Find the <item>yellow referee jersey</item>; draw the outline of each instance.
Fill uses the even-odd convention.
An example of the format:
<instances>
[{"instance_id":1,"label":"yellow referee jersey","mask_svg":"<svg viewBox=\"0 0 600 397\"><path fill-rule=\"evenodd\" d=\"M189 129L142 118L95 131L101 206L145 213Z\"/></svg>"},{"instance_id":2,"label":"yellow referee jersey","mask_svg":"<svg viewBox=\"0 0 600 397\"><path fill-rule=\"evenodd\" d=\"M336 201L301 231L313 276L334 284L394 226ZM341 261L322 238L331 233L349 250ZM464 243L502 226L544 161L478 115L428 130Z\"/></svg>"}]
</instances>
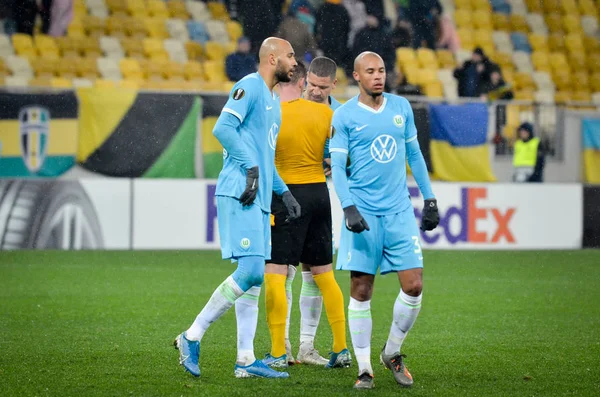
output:
<instances>
[{"instance_id":1,"label":"yellow referee jersey","mask_svg":"<svg viewBox=\"0 0 600 397\"><path fill-rule=\"evenodd\" d=\"M329 106L300 98L296 100L285 102L281 104L282 121L280 131L278 136L275 157L275 164L279 174L286 184L304 184L326 182L322 163L326 141L330 134L331 124L333 113Z\"/></svg>"}]
</instances>

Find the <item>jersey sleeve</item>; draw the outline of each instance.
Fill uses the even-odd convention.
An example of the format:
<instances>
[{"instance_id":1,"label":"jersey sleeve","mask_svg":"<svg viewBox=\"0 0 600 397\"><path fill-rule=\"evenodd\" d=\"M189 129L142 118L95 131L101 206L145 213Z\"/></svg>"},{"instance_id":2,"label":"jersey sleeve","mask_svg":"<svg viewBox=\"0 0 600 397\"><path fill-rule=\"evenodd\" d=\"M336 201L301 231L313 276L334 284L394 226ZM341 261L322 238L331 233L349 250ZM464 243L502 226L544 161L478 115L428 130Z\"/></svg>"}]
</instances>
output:
<instances>
[{"instance_id":1,"label":"jersey sleeve","mask_svg":"<svg viewBox=\"0 0 600 397\"><path fill-rule=\"evenodd\" d=\"M343 113L340 111L335 111L332 119L329 148L330 153L339 152L343 153L348 154L349 147L349 143L348 132L346 127L343 122Z\"/></svg>"},{"instance_id":2,"label":"jersey sleeve","mask_svg":"<svg viewBox=\"0 0 600 397\"><path fill-rule=\"evenodd\" d=\"M410 103L403 97L403 106L405 109L406 118L405 125L406 123L405 134L405 142L407 143L412 141L417 138L417 130L414 121L414 115Z\"/></svg>"},{"instance_id":3,"label":"jersey sleeve","mask_svg":"<svg viewBox=\"0 0 600 397\"><path fill-rule=\"evenodd\" d=\"M258 97L259 91L258 80L253 77L246 77L235 84L222 111L233 115L243 122L245 118L252 108L254 102Z\"/></svg>"}]
</instances>

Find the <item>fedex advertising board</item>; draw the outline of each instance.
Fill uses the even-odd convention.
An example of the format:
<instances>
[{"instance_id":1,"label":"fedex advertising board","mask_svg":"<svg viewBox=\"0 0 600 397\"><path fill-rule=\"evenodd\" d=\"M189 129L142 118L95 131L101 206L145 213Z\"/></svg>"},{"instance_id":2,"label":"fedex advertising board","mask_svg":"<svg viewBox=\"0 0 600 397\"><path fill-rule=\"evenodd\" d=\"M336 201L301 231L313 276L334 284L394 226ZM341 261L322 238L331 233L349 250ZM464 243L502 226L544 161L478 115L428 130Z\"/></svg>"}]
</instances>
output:
<instances>
[{"instance_id":1,"label":"fedex advertising board","mask_svg":"<svg viewBox=\"0 0 600 397\"><path fill-rule=\"evenodd\" d=\"M580 248L582 240L582 186L574 184L457 184L433 183L433 191L437 198L440 215L440 224L435 230L421 233L421 243L425 247L448 249L559 249ZM409 191L419 225L423 201L417 186L410 186Z\"/></svg>"}]
</instances>

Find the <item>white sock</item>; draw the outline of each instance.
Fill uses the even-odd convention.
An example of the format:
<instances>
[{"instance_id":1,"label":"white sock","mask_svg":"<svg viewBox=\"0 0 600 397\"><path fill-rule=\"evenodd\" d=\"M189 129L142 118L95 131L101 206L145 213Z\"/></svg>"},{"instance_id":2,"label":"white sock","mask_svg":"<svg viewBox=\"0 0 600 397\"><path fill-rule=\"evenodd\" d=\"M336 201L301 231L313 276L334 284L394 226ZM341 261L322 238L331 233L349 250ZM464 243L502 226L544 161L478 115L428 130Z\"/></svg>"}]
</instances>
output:
<instances>
[{"instance_id":1,"label":"white sock","mask_svg":"<svg viewBox=\"0 0 600 397\"><path fill-rule=\"evenodd\" d=\"M288 266L288 270L286 282L285 286L286 290L286 295L288 306L288 310L286 322L285 334L285 338L286 342L289 341L289 331L292 305L293 301L293 293L292 288L293 282L296 272L296 266Z\"/></svg>"},{"instance_id":2,"label":"white sock","mask_svg":"<svg viewBox=\"0 0 600 397\"><path fill-rule=\"evenodd\" d=\"M323 300L321 292L317 284L316 284L310 271L302 271L302 277L303 281L300 298L301 323L300 338L300 343L309 343L313 345L322 310L322 304Z\"/></svg>"},{"instance_id":3,"label":"white sock","mask_svg":"<svg viewBox=\"0 0 600 397\"><path fill-rule=\"evenodd\" d=\"M393 314L393 319L385 350L385 355L391 355L399 352L402 344L408 332L414 324L421 308L422 293L416 297L409 296L401 290L394 305Z\"/></svg>"},{"instance_id":4,"label":"white sock","mask_svg":"<svg viewBox=\"0 0 600 397\"><path fill-rule=\"evenodd\" d=\"M237 300L235 304L237 327L237 364L244 366L249 365L255 361L254 348L253 342L255 337L258 319L259 303L259 299L261 287L253 286L243 295Z\"/></svg>"},{"instance_id":5,"label":"white sock","mask_svg":"<svg viewBox=\"0 0 600 397\"><path fill-rule=\"evenodd\" d=\"M228 309L232 307L235 301L244 293L230 275L214 292L209 300L202 310L198 315L190 328L186 331L185 335L188 340L195 340L200 341L211 324L222 316Z\"/></svg>"},{"instance_id":6,"label":"white sock","mask_svg":"<svg viewBox=\"0 0 600 397\"><path fill-rule=\"evenodd\" d=\"M351 297L348 308L348 320L352 343L359 369L359 376L362 372L367 371L371 374L373 374L371 363L371 345L372 321L370 307L370 300L361 302Z\"/></svg>"}]
</instances>

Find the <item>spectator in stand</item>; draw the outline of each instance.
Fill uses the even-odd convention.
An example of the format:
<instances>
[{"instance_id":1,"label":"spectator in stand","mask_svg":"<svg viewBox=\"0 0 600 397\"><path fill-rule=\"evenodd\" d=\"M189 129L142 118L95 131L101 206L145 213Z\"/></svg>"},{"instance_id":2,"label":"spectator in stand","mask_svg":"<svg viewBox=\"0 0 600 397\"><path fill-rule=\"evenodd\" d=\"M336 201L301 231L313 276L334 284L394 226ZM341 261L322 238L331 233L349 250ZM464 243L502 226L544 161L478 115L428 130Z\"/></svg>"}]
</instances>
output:
<instances>
[{"instance_id":1,"label":"spectator in stand","mask_svg":"<svg viewBox=\"0 0 600 397\"><path fill-rule=\"evenodd\" d=\"M377 18L379 22L379 25L385 28L389 26L387 19L385 17L385 12L384 7L383 0L361 0L364 4L366 9L366 13L373 16Z\"/></svg>"},{"instance_id":2,"label":"spectator in stand","mask_svg":"<svg viewBox=\"0 0 600 397\"><path fill-rule=\"evenodd\" d=\"M37 0L13 0L13 17L15 21L16 25L16 29L17 33L21 33L31 35L33 35L35 20L39 10Z\"/></svg>"},{"instance_id":3,"label":"spectator in stand","mask_svg":"<svg viewBox=\"0 0 600 397\"><path fill-rule=\"evenodd\" d=\"M441 49L447 49L453 52L460 50L460 40L453 22L447 15L442 12L442 8L437 4L432 10L432 15L434 23L436 35L436 48Z\"/></svg>"},{"instance_id":4,"label":"spectator in stand","mask_svg":"<svg viewBox=\"0 0 600 397\"><path fill-rule=\"evenodd\" d=\"M392 38L393 44L395 48L404 47L412 47L413 39L412 31L412 27L409 21L403 18L399 18L396 23L392 31Z\"/></svg>"},{"instance_id":5,"label":"spectator in stand","mask_svg":"<svg viewBox=\"0 0 600 397\"><path fill-rule=\"evenodd\" d=\"M513 180L520 183L529 182L543 182L543 171L545 163L544 150L539 138L535 137L532 123L525 122L517 128L518 139L515 143L514 150L513 165L515 169Z\"/></svg>"},{"instance_id":6,"label":"spectator in stand","mask_svg":"<svg viewBox=\"0 0 600 397\"><path fill-rule=\"evenodd\" d=\"M362 0L344 0L343 4L347 11L350 17L350 30L348 40L348 48L352 48L354 44L354 39L357 33L366 26L367 13L365 5Z\"/></svg>"},{"instance_id":7,"label":"spectator in stand","mask_svg":"<svg viewBox=\"0 0 600 397\"><path fill-rule=\"evenodd\" d=\"M352 54L353 59L364 51L371 51L380 55L384 62L387 74L386 89L388 93L396 80L395 68L396 58L396 54L394 45L390 36L380 24L378 19L372 15L367 16L367 26L358 32L355 38Z\"/></svg>"},{"instance_id":8,"label":"spectator in stand","mask_svg":"<svg viewBox=\"0 0 600 397\"><path fill-rule=\"evenodd\" d=\"M50 12L50 22L47 34L56 37L64 36L66 33L69 25L73 18L74 12L73 0L53 0Z\"/></svg>"},{"instance_id":9,"label":"spectator in stand","mask_svg":"<svg viewBox=\"0 0 600 397\"><path fill-rule=\"evenodd\" d=\"M315 35L319 48L323 51L324 55L332 59L338 66L343 67L352 62L349 59L349 53L347 45L350 29L350 17L341 0L328 0L317 10L316 15Z\"/></svg>"},{"instance_id":10,"label":"spectator in stand","mask_svg":"<svg viewBox=\"0 0 600 397\"><path fill-rule=\"evenodd\" d=\"M438 0L414 0L409 2L408 8L406 9L408 18L411 22L413 29L413 48L418 48L422 46L425 41L427 48L436 49L435 30L432 14L435 7L442 8Z\"/></svg>"},{"instance_id":11,"label":"spectator in stand","mask_svg":"<svg viewBox=\"0 0 600 397\"><path fill-rule=\"evenodd\" d=\"M310 9L306 6L294 7L300 1L294 1L288 10L288 14L281 24L275 36L289 41L293 48L298 59L305 59L307 56L309 60L315 57L317 53L317 46L313 35L309 29L309 25L303 22L298 15L303 14L305 20L309 20L308 16L311 16Z\"/></svg>"},{"instance_id":12,"label":"spectator in stand","mask_svg":"<svg viewBox=\"0 0 600 397\"><path fill-rule=\"evenodd\" d=\"M495 66L487 57L482 49L478 47L473 51L471 60L465 61L463 65L454 71L454 76L458 81L458 94L462 97L480 97L482 93L485 93L485 89L490 80L491 71Z\"/></svg>"},{"instance_id":13,"label":"spectator in stand","mask_svg":"<svg viewBox=\"0 0 600 397\"><path fill-rule=\"evenodd\" d=\"M249 74L257 71L257 61L255 55L250 53L251 45L250 40L246 37L241 37L238 41L237 49L235 53L228 55L226 59L226 73L230 81L238 81Z\"/></svg>"},{"instance_id":14,"label":"spectator in stand","mask_svg":"<svg viewBox=\"0 0 600 397\"><path fill-rule=\"evenodd\" d=\"M482 91L482 95L491 101L502 100L510 100L514 97L511 86L503 80L502 74L499 66L494 65L491 67L490 80L487 84Z\"/></svg>"},{"instance_id":15,"label":"spectator in stand","mask_svg":"<svg viewBox=\"0 0 600 397\"><path fill-rule=\"evenodd\" d=\"M397 85L395 88L395 94L402 96L415 96L422 95L422 93L419 86L411 84L407 81L406 77L400 69L397 74Z\"/></svg>"},{"instance_id":16,"label":"spectator in stand","mask_svg":"<svg viewBox=\"0 0 600 397\"><path fill-rule=\"evenodd\" d=\"M282 16L282 12L283 0L251 0L238 1L238 9L243 28L244 34L250 39L252 52L257 55L260 47L265 39L273 35L280 23Z\"/></svg>"}]
</instances>

